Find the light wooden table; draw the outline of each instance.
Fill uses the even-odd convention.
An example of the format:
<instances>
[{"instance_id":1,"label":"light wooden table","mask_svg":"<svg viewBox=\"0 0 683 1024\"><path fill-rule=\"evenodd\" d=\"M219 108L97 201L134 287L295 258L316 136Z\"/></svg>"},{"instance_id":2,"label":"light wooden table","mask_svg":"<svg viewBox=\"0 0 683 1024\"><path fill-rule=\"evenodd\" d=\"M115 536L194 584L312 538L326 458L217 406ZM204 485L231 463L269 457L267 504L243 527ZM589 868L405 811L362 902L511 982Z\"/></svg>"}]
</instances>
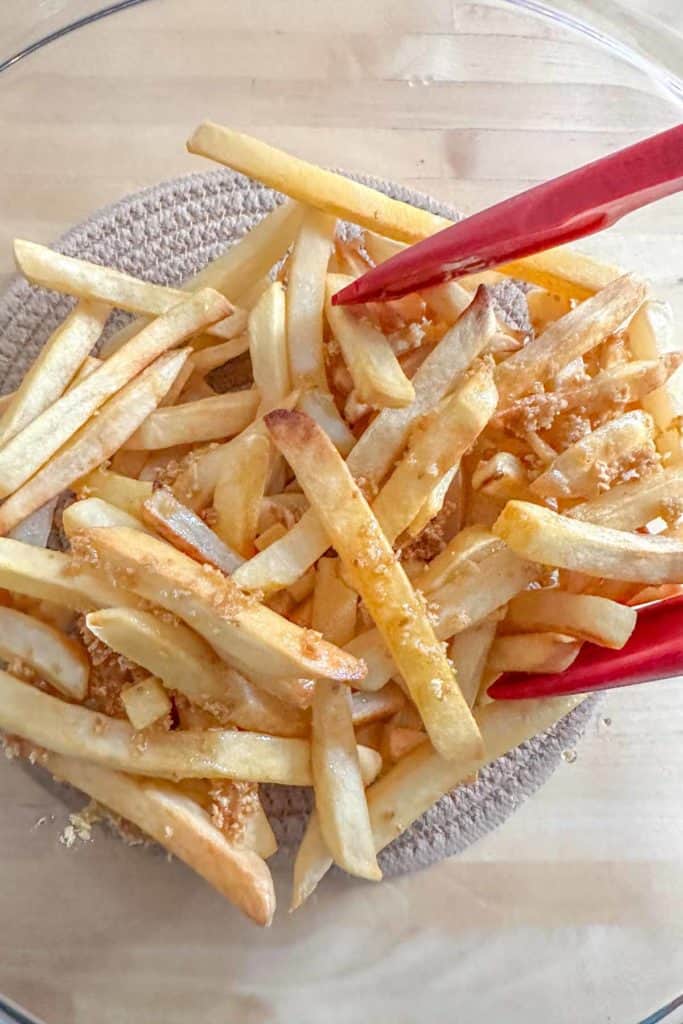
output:
<instances>
[{"instance_id":1,"label":"light wooden table","mask_svg":"<svg viewBox=\"0 0 683 1024\"><path fill-rule=\"evenodd\" d=\"M283 911L268 934L251 929L181 866L98 835L92 844L67 851L57 841L66 813L38 783L11 764L0 764L3 827L0 842L0 989L52 1021L73 1024L145 1021L329 1024L467 1020L511 1024L635 1021L683 989L683 828L680 815L683 772L683 685L671 682L609 695L591 725L576 758L500 830L457 859L415 876L373 887L331 880L304 911L290 919ZM183 152L183 141L195 122L209 115L320 161L401 180L470 210L677 121L676 109L639 72L542 23L455 0L345 0L232 0L157 0L62 40L0 77L0 122L4 142L0 183L0 284L11 272L9 241L16 234L46 242L96 208L144 185L207 166ZM596 250L648 271L683 316L681 289L683 206L671 199L593 243ZM0 5L0 42L16 38L27 4L8 0ZM680 3L660 0L658 10L680 28ZM72 10L95 6L75 0Z\"/></svg>"}]
</instances>

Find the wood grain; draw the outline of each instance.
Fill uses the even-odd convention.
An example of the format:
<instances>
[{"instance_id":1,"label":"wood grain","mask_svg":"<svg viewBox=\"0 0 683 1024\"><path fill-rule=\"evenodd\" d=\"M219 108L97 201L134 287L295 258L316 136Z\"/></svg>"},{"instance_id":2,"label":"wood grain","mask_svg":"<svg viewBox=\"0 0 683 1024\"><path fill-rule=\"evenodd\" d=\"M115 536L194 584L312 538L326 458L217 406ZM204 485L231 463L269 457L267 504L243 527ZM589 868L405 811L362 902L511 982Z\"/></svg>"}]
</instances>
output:
<instances>
[{"instance_id":1,"label":"wood grain","mask_svg":"<svg viewBox=\"0 0 683 1024\"><path fill-rule=\"evenodd\" d=\"M67 813L55 796L15 765L0 762L2 913L0 988L50 1021L111 1024L131 1021L273 1022L452 1021L455 1004L462 1019L506 1023L636 1020L677 993L683 973L683 829L679 815L683 765L683 684L675 681L607 695L576 755L509 823L458 858L412 877L373 887L330 878L308 907L290 919L282 911L270 933L254 931L183 866L98 833L93 843L67 850L58 841ZM321 163L385 176L442 197L468 212L676 122L681 114L640 72L541 21L460 0L288 0L192 0L156 0L59 41L0 77L0 124L5 142L0 177L0 287L12 275L10 240L16 234L46 243L101 206L150 183L210 166L182 149L185 137L204 116L231 124ZM680 269L683 252L683 206L678 198L634 216L587 247L650 275L683 315ZM0 41L16 39L25 3L0 3ZM677 0L658 0L657 9L673 21L681 13Z\"/></svg>"}]
</instances>

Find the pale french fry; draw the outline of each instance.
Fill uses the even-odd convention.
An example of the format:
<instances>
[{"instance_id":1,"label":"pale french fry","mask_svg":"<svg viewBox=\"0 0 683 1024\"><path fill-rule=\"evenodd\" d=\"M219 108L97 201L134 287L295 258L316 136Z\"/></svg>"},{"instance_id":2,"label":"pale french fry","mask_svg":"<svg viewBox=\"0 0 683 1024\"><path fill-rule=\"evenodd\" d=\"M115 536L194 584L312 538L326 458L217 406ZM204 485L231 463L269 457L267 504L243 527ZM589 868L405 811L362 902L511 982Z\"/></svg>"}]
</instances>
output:
<instances>
[{"instance_id":1,"label":"pale french fry","mask_svg":"<svg viewBox=\"0 0 683 1024\"><path fill-rule=\"evenodd\" d=\"M599 596L569 593L554 589L543 589L520 594L508 604L505 627L515 631L522 630L528 631L546 630L564 634L614 649L620 649L628 641L636 622L636 613L634 609Z\"/></svg>"},{"instance_id":2,"label":"pale french fry","mask_svg":"<svg viewBox=\"0 0 683 1024\"><path fill-rule=\"evenodd\" d=\"M204 291L188 297L186 301L155 320L106 361L85 380L62 396L9 441L0 451L0 495L5 496L20 486L56 452L106 401L167 350L175 347L202 326L221 316L225 309L225 300L216 292Z\"/></svg>"},{"instance_id":3,"label":"pale french fry","mask_svg":"<svg viewBox=\"0 0 683 1024\"><path fill-rule=\"evenodd\" d=\"M54 523L54 517L58 499L54 498L36 509L9 531L8 536L23 543L43 548L47 546Z\"/></svg>"},{"instance_id":4,"label":"pale french fry","mask_svg":"<svg viewBox=\"0 0 683 1024\"><path fill-rule=\"evenodd\" d=\"M171 701L162 684L159 680L151 676L149 678L131 686L121 689L121 700L129 721L135 730L142 730L168 715L172 708Z\"/></svg>"},{"instance_id":5,"label":"pale french fry","mask_svg":"<svg viewBox=\"0 0 683 1024\"><path fill-rule=\"evenodd\" d=\"M259 534L254 540L254 546L259 553L266 550L273 544L287 534L287 529L282 522L276 522Z\"/></svg>"},{"instance_id":6,"label":"pale french fry","mask_svg":"<svg viewBox=\"0 0 683 1024\"><path fill-rule=\"evenodd\" d=\"M139 778L52 753L42 755L41 762L55 777L71 784L114 812L131 822L185 863L259 925L266 926L271 922L275 907L275 895L271 876L267 866L260 856L250 850L238 849L212 824L205 812L192 801L167 784Z\"/></svg>"},{"instance_id":7,"label":"pale french fry","mask_svg":"<svg viewBox=\"0 0 683 1024\"><path fill-rule=\"evenodd\" d=\"M463 756L480 748L478 734L443 650L435 637L424 606L413 590L379 525L341 458L327 437L311 419L298 412L276 411L266 416L266 423L276 443L293 469L311 505L320 517L354 587L358 591L379 628L421 714L433 743L448 757Z\"/></svg>"},{"instance_id":8,"label":"pale french fry","mask_svg":"<svg viewBox=\"0 0 683 1024\"><path fill-rule=\"evenodd\" d=\"M336 222L335 218L311 209L306 213L297 237L288 266L288 285L286 298L288 351L291 370L295 385L326 387L325 368L323 348L323 309L325 301L326 276L329 259L332 251Z\"/></svg>"},{"instance_id":9,"label":"pale french fry","mask_svg":"<svg viewBox=\"0 0 683 1024\"><path fill-rule=\"evenodd\" d=\"M676 337L673 312L669 303L650 299L644 302L629 324L628 331L629 346L634 357L639 360L648 360L657 359L666 353L679 352L682 346Z\"/></svg>"},{"instance_id":10,"label":"pale french fry","mask_svg":"<svg viewBox=\"0 0 683 1024\"><path fill-rule=\"evenodd\" d=\"M150 415L132 437L127 441L126 448L134 450L156 450L182 444L211 441L238 434L250 424L254 417L259 401L258 391L252 389L217 395L171 407L158 409Z\"/></svg>"},{"instance_id":11,"label":"pale french fry","mask_svg":"<svg viewBox=\"0 0 683 1024\"><path fill-rule=\"evenodd\" d=\"M80 498L94 497L114 505L138 519L142 519L143 504L152 494L152 483L132 479L104 468L99 467L74 484L74 489Z\"/></svg>"},{"instance_id":12,"label":"pale french fry","mask_svg":"<svg viewBox=\"0 0 683 1024\"><path fill-rule=\"evenodd\" d=\"M95 573L74 570L71 557L63 552L37 548L9 538L0 538L0 586L20 594L50 602L80 612L87 612L103 607L140 604L133 595L115 587Z\"/></svg>"},{"instance_id":13,"label":"pale french fry","mask_svg":"<svg viewBox=\"0 0 683 1024\"><path fill-rule=\"evenodd\" d=\"M469 707L473 707L481 686L481 681L496 633L498 622L492 617L477 625L463 631L453 637L449 645L449 657L455 668L461 689Z\"/></svg>"},{"instance_id":14,"label":"pale french fry","mask_svg":"<svg viewBox=\"0 0 683 1024\"><path fill-rule=\"evenodd\" d=\"M83 700L87 693L90 663L82 646L45 622L8 607L0 607L0 656L6 661L16 657L35 670L39 677L50 683L63 694L75 700Z\"/></svg>"},{"instance_id":15,"label":"pale french fry","mask_svg":"<svg viewBox=\"0 0 683 1024\"><path fill-rule=\"evenodd\" d=\"M404 694L398 686L390 682L377 692L357 692L353 694L351 702L351 715L355 728L372 722L384 720L393 716L403 708L406 702Z\"/></svg>"},{"instance_id":16,"label":"pale french fry","mask_svg":"<svg viewBox=\"0 0 683 1024\"><path fill-rule=\"evenodd\" d=\"M411 403L415 397L414 387L405 375L388 341L369 321L348 307L332 306L330 297L352 280L341 275L327 275L325 313L335 339L339 345L347 368L351 376L359 400L375 407L401 408Z\"/></svg>"},{"instance_id":17,"label":"pale french fry","mask_svg":"<svg viewBox=\"0 0 683 1024\"><path fill-rule=\"evenodd\" d=\"M450 222L443 218L392 199L373 189L312 165L255 139L206 120L195 131L187 143L188 151L224 164L301 202L401 241L414 242L447 226Z\"/></svg>"},{"instance_id":18,"label":"pale french fry","mask_svg":"<svg viewBox=\"0 0 683 1024\"><path fill-rule=\"evenodd\" d=\"M168 489L161 487L156 489L143 505L142 514L143 521L152 526L156 532L180 551L199 562L213 566L228 575L242 562L241 556L226 545L223 541L204 521L188 508L180 503Z\"/></svg>"},{"instance_id":19,"label":"pale french fry","mask_svg":"<svg viewBox=\"0 0 683 1024\"><path fill-rule=\"evenodd\" d=\"M386 761L390 764L394 764L407 755L418 746L427 742L427 736L423 731L399 726L388 722L384 727L382 750Z\"/></svg>"},{"instance_id":20,"label":"pale french fry","mask_svg":"<svg viewBox=\"0 0 683 1024\"><path fill-rule=\"evenodd\" d=\"M388 540L392 543L411 524L440 477L457 464L484 428L496 408L497 396L491 367L482 363L464 382L413 434L406 454L382 488L373 505L373 510Z\"/></svg>"},{"instance_id":21,"label":"pale french fry","mask_svg":"<svg viewBox=\"0 0 683 1024\"><path fill-rule=\"evenodd\" d=\"M644 526L647 522L661 515L670 520L674 520L683 513L683 469L668 469L663 472L646 478L619 485L599 496L572 508L568 513L573 518L591 522L597 525L626 530L634 530Z\"/></svg>"},{"instance_id":22,"label":"pale french fry","mask_svg":"<svg viewBox=\"0 0 683 1024\"><path fill-rule=\"evenodd\" d=\"M193 369L199 374L204 375L245 353L249 348L249 338L246 331L221 344L210 345L193 355Z\"/></svg>"},{"instance_id":23,"label":"pale french fry","mask_svg":"<svg viewBox=\"0 0 683 1024\"><path fill-rule=\"evenodd\" d=\"M335 558L324 558L319 561L316 569L312 611L312 625L339 646L347 644L354 637L357 611L357 595L342 579L339 572L340 566L339 560Z\"/></svg>"},{"instance_id":24,"label":"pale french fry","mask_svg":"<svg viewBox=\"0 0 683 1024\"><path fill-rule=\"evenodd\" d=\"M203 566L163 542L139 532L123 528L90 529L73 538L71 547L85 564L90 560L107 568L114 578L124 578L132 591L177 615L203 636L218 653L235 666L275 681L280 677L327 678L351 683L362 678L365 669L354 658L325 642L317 634L301 630L255 600L242 594L232 581L211 567ZM284 679L283 687L290 699L302 691L308 700L308 688L299 685L298 680Z\"/></svg>"},{"instance_id":25,"label":"pale french fry","mask_svg":"<svg viewBox=\"0 0 683 1024\"><path fill-rule=\"evenodd\" d=\"M253 373L254 383L261 396L261 412L273 407L291 391L290 365L287 346L286 305L285 291L281 282L275 281L268 287L250 313L248 328L249 349Z\"/></svg>"},{"instance_id":26,"label":"pale french fry","mask_svg":"<svg viewBox=\"0 0 683 1024\"><path fill-rule=\"evenodd\" d=\"M527 307L530 321L536 334L542 332L548 325L567 313L571 308L571 300L565 295L550 292L543 288L536 287L530 289L526 294Z\"/></svg>"},{"instance_id":27,"label":"pale french fry","mask_svg":"<svg viewBox=\"0 0 683 1024\"><path fill-rule=\"evenodd\" d=\"M561 246L508 263L500 268L505 274L534 284L564 298L583 301L605 288L624 274L622 269L599 262L586 255L569 248Z\"/></svg>"},{"instance_id":28,"label":"pale french fry","mask_svg":"<svg viewBox=\"0 0 683 1024\"><path fill-rule=\"evenodd\" d=\"M84 363L100 335L112 308L102 303L81 301L73 310L50 337L2 413L0 421L0 444L4 444L60 397Z\"/></svg>"},{"instance_id":29,"label":"pale french fry","mask_svg":"<svg viewBox=\"0 0 683 1024\"><path fill-rule=\"evenodd\" d=\"M618 279L553 323L539 336L497 366L495 378L500 397L500 409L504 409L520 396L530 390L535 382L543 381L557 374L563 366L597 346L633 315L645 298L646 286L631 274Z\"/></svg>"},{"instance_id":30,"label":"pale french fry","mask_svg":"<svg viewBox=\"0 0 683 1024\"><path fill-rule=\"evenodd\" d=\"M359 634L344 647L347 651L363 661L366 666L366 675L362 681L356 684L364 692L374 692L380 690L397 672L397 667L383 640L381 635L377 629L371 629Z\"/></svg>"},{"instance_id":31,"label":"pale french fry","mask_svg":"<svg viewBox=\"0 0 683 1024\"><path fill-rule=\"evenodd\" d=\"M136 742L136 732L126 721L112 718L79 705L68 704L16 679L5 672L0 672L0 727L51 751L127 772L159 778L237 778L245 781L268 782L308 786L312 784L309 742L303 739L278 737L234 730L180 730L145 734L144 742Z\"/></svg>"},{"instance_id":32,"label":"pale french fry","mask_svg":"<svg viewBox=\"0 0 683 1024\"><path fill-rule=\"evenodd\" d=\"M216 483L213 500L215 515L214 529L221 539L244 558L250 557L254 552L254 539L257 535L260 510L268 478L271 461L271 443L268 438L258 433L237 436L232 445L226 446L221 470Z\"/></svg>"},{"instance_id":33,"label":"pale french fry","mask_svg":"<svg viewBox=\"0 0 683 1024\"><path fill-rule=\"evenodd\" d=\"M377 265L384 262L400 252L406 247L403 243L388 238L371 230L366 230L363 234L363 240L366 251L374 264Z\"/></svg>"},{"instance_id":34,"label":"pale french fry","mask_svg":"<svg viewBox=\"0 0 683 1024\"><path fill-rule=\"evenodd\" d=\"M522 634L499 636L495 639L491 648L486 666L486 670L497 675L504 672L557 673L562 672L572 664L579 652L581 643L559 633L549 632L536 633L531 632Z\"/></svg>"},{"instance_id":35,"label":"pale french fry","mask_svg":"<svg viewBox=\"0 0 683 1024\"><path fill-rule=\"evenodd\" d=\"M486 345L495 329L495 320L490 299L484 288L480 290L467 311L425 360L413 379L416 395L415 401L403 409L383 409L375 418L351 451L347 463L352 474L371 490L376 489L401 452L413 424L423 415L433 409ZM329 544L329 540L313 511L308 511L286 536L263 555L256 555L237 571L236 581L246 590L260 590L267 593L290 585L322 555Z\"/></svg>"},{"instance_id":36,"label":"pale french fry","mask_svg":"<svg viewBox=\"0 0 683 1024\"><path fill-rule=\"evenodd\" d=\"M654 469L658 465L653 437L654 425L651 417L641 410L633 410L613 419L585 436L563 451L544 472L534 480L530 487L532 493L542 497L571 498L588 498L595 497L628 469L637 466L641 475L646 475L647 467Z\"/></svg>"},{"instance_id":37,"label":"pale french fry","mask_svg":"<svg viewBox=\"0 0 683 1024\"><path fill-rule=\"evenodd\" d=\"M317 388L303 392L297 404L297 408L311 417L323 429L337 449L344 456L348 455L355 443L355 437L336 407L333 396L327 391Z\"/></svg>"},{"instance_id":38,"label":"pale french fry","mask_svg":"<svg viewBox=\"0 0 683 1024\"><path fill-rule=\"evenodd\" d=\"M0 506L0 534L5 534L29 514L107 460L125 441L157 405L175 378L187 356L187 352L183 350L164 354L108 401L98 412L98 416L83 426L55 456L42 466L40 470Z\"/></svg>"},{"instance_id":39,"label":"pale french fry","mask_svg":"<svg viewBox=\"0 0 683 1024\"><path fill-rule=\"evenodd\" d=\"M653 584L679 582L683 577L683 542L666 537L633 534L560 515L539 506L514 501L509 502L492 529L517 553L541 563L607 579L621 580Z\"/></svg>"},{"instance_id":40,"label":"pale french fry","mask_svg":"<svg viewBox=\"0 0 683 1024\"><path fill-rule=\"evenodd\" d=\"M68 539L80 530L90 527L123 526L135 529L146 529L141 521L118 507L110 504L99 498L88 498L75 502L64 509L62 515L62 527Z\"/></svg>"},{"instance_id":41,"label":"pale french fry","mask_svg":"<svg viewBox=\"0 0 683 1024\"><path fill-rule=\"evenodd\" d=\"M186 361L178 375L161 402L160 406L172 406L176 404L194 372L194 355L189 355ZM119 453L132 461L141 460L144 456L123 453ZM130 473L126 475L137 476L137 473Z\"/></svg>"},{"instance_id":42,"label":"pale french fry","mask_svg":"<svg viewBox=\"0 0 683 1024\"><path fill-rule=\"evenodd\" d=\"M162 680L168 688L182 693L199 706L212 711L221 721L230 722L242 729L290 737L306 737L309 731L309 721L304 712L257 688L242 676L221 662L207 643L176 619L169 616L165 619L150 612L125 608L110 608L89 614L86 619L86 627L113 650L131 660Z\"/></svg>"},{"instance_id":43,"label":"pale french fry","mask_svg":"<svg viewBox=\"0 0 683 1024\"><path fill-rule=\"evenodd\" d=\"M268 273L264 273L261 277L258 277L236 296L236 301L239 307L250 312L272 284L270 277Z\"/></svg>"},{"instance_id":44,"label":"pale french fry","mask_svg":"<svg viewBox=\"0 0 683 1024\"><path fill-rule=\"evenodd\" d=\"M459 470L459 465L455 465L443 475L441 479L432 490L421 506L419 511L407 527L408 534L412 537L416 537L423 531L430 521L436 517L442 510L449 490Z\"/></svg>"},{"instance_id":45,"label":"pale french fry","mask_svg":"<svg viewBox=\"0 0 683 1024\"><path fill-rule=\"evenodd\" d=\"M479 562L486 556L501 549L497 538L488 530L479 526L469 526L459 531L439 554L428 563L416 579L416 584L423 593L430 594L451 580L458 570L468 562Z\"/></svg>"},{"instance_id":46,"label":"pale french fry","mask_svg":"<svg viewBox=\"0 0 683 1024\"><path fill-rule=\"evenodd\" d=\"M436 318L450 324L454 324L464 312L472 301L472 294L456 281L451 281L422 290L422 295L430 310Z\"/></svg>"}]
</instances>

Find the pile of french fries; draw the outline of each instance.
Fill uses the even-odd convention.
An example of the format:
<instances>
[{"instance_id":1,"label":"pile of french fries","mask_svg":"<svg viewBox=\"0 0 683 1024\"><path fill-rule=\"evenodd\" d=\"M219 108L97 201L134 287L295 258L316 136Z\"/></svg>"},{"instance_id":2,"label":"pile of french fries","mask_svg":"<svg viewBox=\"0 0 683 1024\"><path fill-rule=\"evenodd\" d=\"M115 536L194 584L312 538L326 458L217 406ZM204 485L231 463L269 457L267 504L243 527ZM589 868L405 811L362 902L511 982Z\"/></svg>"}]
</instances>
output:
<instances>
[{"instance_id":1,"label":"pile of french fries","mask_svg":"<svg viewBox=\"0 0 683 1024\"><path fill-rule=\"evenodd\" d=\"M683 576L683 370L669 312L638 278L561 249L380 305L335 307L330 297L352 278L445 225L444 220L218 126L204 123L188 148L274 187L287 197L246 236L179 289L157 285L20 240L15 245L17 265L28 281L78 300L15 392L2 398L0 429L0 643L0 722L8 749L29 756L180 857L259 924L269 924L276 904L269 866L277 842L259 799L259 783L313 787L316 802L295 862L292 908L300 906L333 863L362 878L380 879L377 854L443 795L472 779L480 768L564 717L582 698L492 703L486 689L503 671L556 672L570 666L585 641L620 649L635 626L634 606L675 592ZM510 321L495 296L511 280L529 320L525 329ZM216 369L238 367L248 385L219 394L212 385ZM135 314L131 323L98 348L100 337L113 308ZM46 547L54 527L61 532L61 550Z\"/></svg>"}]
</instances>

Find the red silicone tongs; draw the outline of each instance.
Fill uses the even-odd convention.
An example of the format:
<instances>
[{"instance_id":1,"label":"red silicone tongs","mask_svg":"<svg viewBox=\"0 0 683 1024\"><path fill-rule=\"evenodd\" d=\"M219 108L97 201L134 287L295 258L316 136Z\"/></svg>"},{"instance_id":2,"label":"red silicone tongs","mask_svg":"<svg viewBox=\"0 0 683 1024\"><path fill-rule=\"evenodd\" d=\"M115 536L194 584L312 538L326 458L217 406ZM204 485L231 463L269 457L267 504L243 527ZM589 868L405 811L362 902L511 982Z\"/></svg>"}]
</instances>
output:
<instances>
[{"instance_id":1,"label":"red silicone tongs","mask_svg":"<svg viewBox=\"0 0 683 1024\"><path fill-rule=\"evenodd\" d=\"M333 304L350 304L391 299L463 275L480 271L572 241L606 228L625 215L649 203L683 189L683 124L535 187L459 222L404 250L362 276L333 296Z\"/></svg>"},{"instance_id":2,"label":"red silicone tongs","mask_svg":"<svg viewBox=\"0 0 683 1024\"><path fill-rule=\"evenodd\" d=\"M585 643L573 664L562 673L546 674L505 673L488 688L488 695L498 700L524 699L581 693L632 685L663 679L683 673L683 594L669 599L646 605L639 610L636 625L630 638L624 647L617 651Z\"/></svg>"}]
</instances>

